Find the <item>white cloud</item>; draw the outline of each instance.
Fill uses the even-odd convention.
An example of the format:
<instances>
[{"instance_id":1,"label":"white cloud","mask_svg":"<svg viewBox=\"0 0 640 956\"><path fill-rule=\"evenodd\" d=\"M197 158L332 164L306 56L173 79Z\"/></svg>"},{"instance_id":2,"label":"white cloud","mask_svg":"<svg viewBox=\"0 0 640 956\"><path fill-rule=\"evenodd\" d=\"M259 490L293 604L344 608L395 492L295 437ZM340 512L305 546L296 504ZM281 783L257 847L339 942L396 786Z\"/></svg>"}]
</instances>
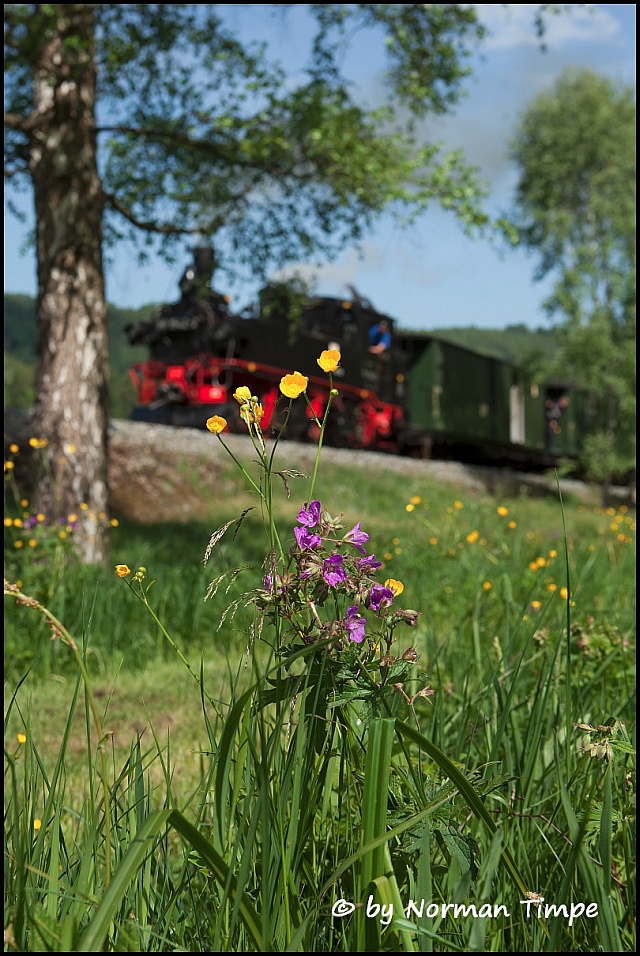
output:
<instances>
[{"instance_id":1,"label":"white cloud","mask_svg":"<svg viewBox=\"0 0 640 956\"><path fill-rule=\"evenodd\" d=\"M546 17L546 30L543 40L549 49L561 46L571 41L597 41L610 40L620 32L620 22L602 5L588 7L576 4L570 10ZM490 32L485 42L486 48L503 49L521 46L535 46L541 44L533 28L534 16L539 4L512 4L505 6L501 4L478 4L478 11L481 22L487 26Z\"/></svg>"}]
</instances>

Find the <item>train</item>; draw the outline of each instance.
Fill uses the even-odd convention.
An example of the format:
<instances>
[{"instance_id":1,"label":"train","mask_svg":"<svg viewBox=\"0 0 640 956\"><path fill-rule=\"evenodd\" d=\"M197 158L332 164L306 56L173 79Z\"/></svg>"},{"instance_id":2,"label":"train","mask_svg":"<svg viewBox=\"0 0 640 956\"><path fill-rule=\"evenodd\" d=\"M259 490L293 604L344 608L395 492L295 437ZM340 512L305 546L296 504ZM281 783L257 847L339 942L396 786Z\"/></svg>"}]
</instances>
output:
<instances>
[{"instance_id":1,"label":"train","mask_svg":"<svg viewBox=\"0 0 640 956\"><path fill-rule=\"evenodd\" d=\"M230 298L212 289L213 250L196 246L193 260L179 280L181 299L160 309L151 320L129 324L124 330L130 344L146 346L149 358L133 365L129 372L137 394L131 416L134 420L202 429L213 414L226 418L230 432L246 432L233 392L246 385L265 408L261 426L267 437L282 430L288 405L278 389L282 376L295 370L308 376L307 402L295 401L282 438L311 442L319 440L318 426L329 399L329 379L316 364L322 350L339 349L341 361L332 378L336 394L327 425L324 442L332 446L543 470L577 457L585 436L596 424L592 395L574 384L557 380L539 381L520 365L450 342L430 332L403 329L395 318L379 312L352 288L348 299L318 296L295 300L284 285L266 285L253 308L237 315L229 309ZM389 346L379 351L371 348L371 333L383 323Z\"/></svg>"}]
</instances>

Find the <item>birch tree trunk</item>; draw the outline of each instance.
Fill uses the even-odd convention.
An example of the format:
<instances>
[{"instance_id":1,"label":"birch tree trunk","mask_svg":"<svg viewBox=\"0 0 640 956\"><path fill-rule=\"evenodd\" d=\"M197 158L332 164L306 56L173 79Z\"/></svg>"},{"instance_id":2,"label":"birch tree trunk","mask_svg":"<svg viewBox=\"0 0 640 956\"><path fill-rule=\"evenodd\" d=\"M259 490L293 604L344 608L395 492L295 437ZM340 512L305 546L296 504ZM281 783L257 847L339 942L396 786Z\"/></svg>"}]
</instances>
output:
<instances>
[{"instance_id":1,"label":"birch tree trunk","mask_svg":"<svg viewBox=\"0 0 640 956\"><path fill-rule=\"evenodd\" d=\"M38 346L36 377L35 437L46 440L46 467L37 484L35 505L50 520L69 519L70 514L76 516L75 540L79 556L86 563L99 563L107 558L107 506L108 342L102 256L102 194L97 165L95 121L96 71L94 41L94 4L60 4L49 6L44 19L51 25L41 35L33 71L33 107L29 159L35 202L38 284L37 308Z\"/></svg>"}]
</instances>

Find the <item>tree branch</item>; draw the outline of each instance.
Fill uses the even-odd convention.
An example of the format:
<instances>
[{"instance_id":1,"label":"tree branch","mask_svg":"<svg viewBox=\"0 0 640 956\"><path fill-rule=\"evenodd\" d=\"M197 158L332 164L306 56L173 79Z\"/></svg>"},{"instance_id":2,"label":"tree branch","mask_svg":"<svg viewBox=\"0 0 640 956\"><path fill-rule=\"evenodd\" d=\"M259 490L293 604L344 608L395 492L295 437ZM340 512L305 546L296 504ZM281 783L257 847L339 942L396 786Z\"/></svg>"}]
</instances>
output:
<instances>
[{"instance_id":1,"label":"tree branch","mask_svg":"<svg viewBox=\"0 0 640 956\"><path fill-rule=\"evenodd\" d=\"M212 153L228 164L233 162L238 165L249 165L240 161L236 154L232 159L230 155L230 150L226 150L218 144L214 144L209 140L197 139L174 130L151 128L120 126L100 126L96 128L96 133L120 133L132 136L169 140Z\"/></svg>"},{"instance_id":2,"label":"tree branch","mask_svg":"<svg viewBox=\"0 0 640 956\"><path fill-rule=\"evenodd\" d=\"M176 225L159 223L152 221L144 221L138 218L129 207L124 204L112 194L103 190L104 201L136 227L147 232L165 235L187 235L201 233L215 233L224 224L221 219L217 218L207 224L201 224L195 227L180 227Z\"/></svg>"}]
</instances>

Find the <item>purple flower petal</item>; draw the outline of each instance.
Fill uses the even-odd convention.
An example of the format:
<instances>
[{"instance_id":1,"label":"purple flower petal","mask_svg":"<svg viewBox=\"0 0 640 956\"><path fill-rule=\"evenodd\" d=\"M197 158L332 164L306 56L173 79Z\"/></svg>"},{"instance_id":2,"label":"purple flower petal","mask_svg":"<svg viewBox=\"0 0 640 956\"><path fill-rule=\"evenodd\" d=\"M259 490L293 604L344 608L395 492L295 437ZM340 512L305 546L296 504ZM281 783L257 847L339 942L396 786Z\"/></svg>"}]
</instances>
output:
<instances>
[{"instance_id":1,"label":"purple flower petal","mask_svg":"<svg viewBox=\"0 0 640 956\"><path fill-rule=\"evenodd\" d=\"M343 558L340 554L335 554L324 560L323 565L323 577L327 584L334 587L347 578L347 573L343 566Z\"/></svg>"},{"instance_id":2,"label":"purple flower petal","mask_svg":"<svg viewBox=\"0 0 640 956\"><path fill-rule=\"evenodd\" d=\"M357 567L359 571L376 570L382 567L382 562L376 560L375 555L374 554L358 560Z\"/></svg>"},{"instance_id":3,"label":"purple flower petal","mask_svg":"<svg viewBox=\"0 0 640 956\"><path fill-rule=\"evenodd\" d=\"M349 637L349 639L357 643L361 643L365 636L366 619L358 615L358 606L350 606L347 610L345 621Z\"/></svg>"},{"instance_id":4,"label":"purple flower petal","mask_svg":"<svg viewBox=\"0 0 640 956\"><path fill-rule=\"evenodd\" d=\"M359 550L362 554L366 553L363 545L369 540L369 536L367 533L360 531L360 521L344 536L344 541L351 544Z\"/></svg>"},{"instance_id":5,"label":"purple flower petal","mask_svg":"<svg viewBox=\"0 0 640 956\"><path fill-rule=\"evenodd\" d=\"M378 584L374 584L371 589L368 598L368 605L373 611L378 611L383 607L388 607L393 603L394 595L390 589Z\"/></svg>"},{"instance_id":6,"label":"purple flower petal","mask_svg":"<svg viewBox=\"0 0 640 956\"><path fill-rule=\"evenodd\" d=\"M299 523L309 528L315 527L318 523L320 517L321 505L320 500L314 500L309 504L305 503L305 504L298 514L297 519Z\"/></svg>"},{"instance_id":7,"label":"purple flower petal","mask_svg":"<svg viewBox=\"0 0 640 956\"><path fill-rule=\"evenodd\" d=\"M294 528L294 533L300 550L312 549L319 546L321 543L321 538L315 534L310 534L306 527L297 528Z\"/></svg>"}]
</instances>

